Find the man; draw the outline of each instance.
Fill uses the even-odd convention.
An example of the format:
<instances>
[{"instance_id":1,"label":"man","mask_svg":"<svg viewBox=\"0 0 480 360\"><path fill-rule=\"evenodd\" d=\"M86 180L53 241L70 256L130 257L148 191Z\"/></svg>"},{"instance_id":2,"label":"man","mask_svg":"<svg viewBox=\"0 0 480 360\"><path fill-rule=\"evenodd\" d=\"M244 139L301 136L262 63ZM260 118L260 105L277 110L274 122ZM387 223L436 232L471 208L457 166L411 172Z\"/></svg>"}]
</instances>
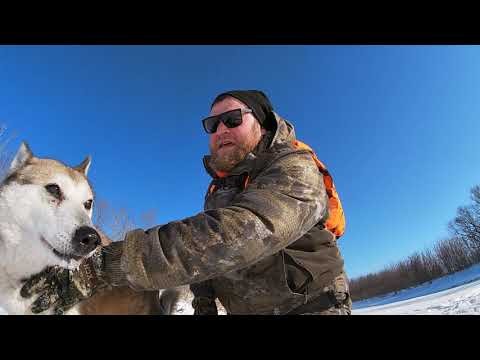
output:
<instances>
[{"instance_id":1,"label":"man","mask_svg":"<svg viewBox=\"0 0 480 360\"><path fill-rule=\"evenodd\" d=\"M139 229L129 232L123 241L112 243L86 262L90 271L76 275L80 280L71 283L87 285L67 290L58 286L43 290L42 306L38 310L51 306L62 308L86 298L106 284L117 286L129 286L137 290L163 289L189 284L194 295L193 306L196 314L217 314L215 299L219 300L229 314L351 314L351 303L343 261L337 246L338 234L325 226L331 216L329 209L329 197L323 176L310 151L296 146L293 126L274 112L270 101L263 92L252 90L238 90L220 94L213 102L209 117L203 120L204 129L210 134L210 156L204 156L204 166L213 179L206 194L204 212L182 220L173 222L144 231ZM56 304L48 303L46 293L56 292Z\"/></svg>"}]
</instances>

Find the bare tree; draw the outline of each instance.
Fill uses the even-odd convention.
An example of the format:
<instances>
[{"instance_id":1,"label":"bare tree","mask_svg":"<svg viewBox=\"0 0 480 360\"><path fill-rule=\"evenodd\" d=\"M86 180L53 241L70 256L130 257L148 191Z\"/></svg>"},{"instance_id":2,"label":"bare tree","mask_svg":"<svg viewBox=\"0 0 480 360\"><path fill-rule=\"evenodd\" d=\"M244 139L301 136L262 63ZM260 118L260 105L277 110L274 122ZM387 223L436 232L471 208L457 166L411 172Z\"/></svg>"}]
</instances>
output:
<instances>
[{"instance_id":1,"label":"bare tree","mask_svg":"<svg viewBox=\"0 0 480 360\"><path fill-rule=\"evenodd\" d=\"M441 262L431 249L426 249L422 254L422 259L425 269L427 281L430 281L441 276L445 274L444 268L442 266Z\"/></svg>"},{"instance_id":2,"label":"bare tree","mask_svg":"<svg viewBox=\"0 0 480 360\"><path fill-rule=\"evenodd\" d=\"M109 236L113 241L123 239L126 233L134 228L135 226L133 219L123 207L118 209L111 206L109 202L103 199L98 199L94 208L95 213L93 221L96 227L97 227Z\"/></svg>"},{"instance_id":3,"label":"bare tree","mask_svg":"<svg viewBox=\"0 0 480 360\"><path fill-rule=\"evenodd\" d=\"M96 226L97 227L104 231L106 230L108 221L108 213L110 209L108 202L102 199L98 199L95 203L94 207L94 211L93 222Z\"/></svg>"},{"instance_id":4,"label":"bare tree","mask_svg":"<svg viewBox=\"0 0 480 360\"><path fill-rule=\"evenodd\" d=\"M156 225L157 224L156 219L157 211L154 209L150 209L141 214L140 215L140 223L143 228L150 228Z\"/></svg>"},{"instance_id":5,"label":"bare tree","mask_svg":"<svg viewBox=\"0 0 480 360\"><path fill-rule=\"evenodd\" d=\"M434 249L438 258L440 259L444 267L448 273L452 273L460 271L473 264L472 257L468 254L470 253L469 249L462 240L457 237L453 237L442 240L435 245Z\"/></svg>"},{"instance_id":6,"label":"bare tree","mask_svg":"<svg viewBox=\"0 0 480 360\"><path fill-rule=\"evenodd\" d=\"M381 271L354 279L350 281L351 294L354 301L394 292L427 282L449 273L460 271L470 266L475 263L472 256L469 248L457 237L444 239L436 243L433 250L428 249L422 252L416 252L405 259L387 267Z\"/></svg>"},{"instance_id":7,"label":"bare tree","mask_svg":"<svg viewBox=\"0 0 480 360\"><path fill-rule=\"evenodd\" d=\"M135 219L135 216L131 214L124 208L115 208L107 201L103 199L98 199L94 208L94 225L107 234L114 241L123 239L128 231L130 231L137 227L148 228L155 226L156 211L152 209L142 213L139 216L139 221Z\"/></svg>"},{"instance_id":8,"label":"bare tree","mask_svg":"<svg viewBox=\"0 0 480 360\"><path fill-rule=\"evenodd\" d=\"M433 250L427 249L420 253L416 252L406 259L389 266L379 272L359 277L350 281L352 299L357 300L388 293L393 292L423 283L454 272L460 271L480 261L480 186L476 185L470 191L471 204L459 207L456 216L448 225L450 236L439 241L433 246Z\"/></svg>"},{"instance_id":9,"label":"bare tree","mask_svg":"<svg viewBox=\"0 0 480 360\"><path fill-rule=\"evenodd\" d=\"M480 262L480 186L476 185L470 191L470 198L472 202L470 205L458 207L456 218L449 223L449 230L453 237L457 238L465 244L471 251L476 262Z\"/></svg>"},{"instance_id":10,"label":"bare tree","mask_svg":"<svg viewBox=\"0 0 480 360\"><path fill-rule=\"evenodd\" d=\"M1 182L6 175L8 170L14 154L9 150L8 146L13 137L7 135L7 129L5 125L0 125L0 180Z\"/></svg>"}]
</instances>

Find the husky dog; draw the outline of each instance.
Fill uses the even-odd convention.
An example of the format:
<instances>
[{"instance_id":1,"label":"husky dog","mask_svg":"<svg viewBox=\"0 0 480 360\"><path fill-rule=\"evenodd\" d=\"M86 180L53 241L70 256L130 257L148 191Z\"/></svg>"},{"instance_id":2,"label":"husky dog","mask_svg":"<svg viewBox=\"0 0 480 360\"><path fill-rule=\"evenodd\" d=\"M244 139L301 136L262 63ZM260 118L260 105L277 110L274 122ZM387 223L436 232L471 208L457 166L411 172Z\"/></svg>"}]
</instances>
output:
<instances>
[{"instance_id":1,"label":"husky dog","mask_svg":"<svg viewBox=\"0 0 480 360\"><path fill-rule=\"evenodd\" d=\"M94 201L94 193L87 177L91 161L90 155L77 167L69 167L56 160L35 157L27 144L22 143L10 166L5 178L0 185L0 306L10 314L31 314L29 308L34 299L25 299L19 295L24 280L50 266L59 266L70 269L78 268L81 260L93 253L97 246L106 245L111 241L95 229L91 220ZM177 296L174 291L165 291L163 300L159 296L159 292L135 292L127 288L112 288L96 295L68 311L67 314L129 314L170 313Z\"/></svg>"}]
</instances>

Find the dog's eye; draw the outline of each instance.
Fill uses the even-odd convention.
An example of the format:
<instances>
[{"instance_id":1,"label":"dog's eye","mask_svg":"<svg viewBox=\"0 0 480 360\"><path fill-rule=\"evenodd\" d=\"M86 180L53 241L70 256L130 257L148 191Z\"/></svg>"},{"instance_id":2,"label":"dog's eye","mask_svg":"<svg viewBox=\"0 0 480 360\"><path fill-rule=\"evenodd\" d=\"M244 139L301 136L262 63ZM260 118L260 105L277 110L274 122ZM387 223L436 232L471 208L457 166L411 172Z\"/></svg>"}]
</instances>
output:
<instances>
[{"instance_id":1,"label":"dog's eye","mask_svg":"<svg viewBox=\"0 0 480 360\"><path fill-rule=\"evenodd\" d=\"M51 195L60 200L62 197L62 193L60 187L56 184L49 184L45 186L45 188Z\"/></svg>"},{"instance_id":2,"label":"dog's eye","mask_svg":"<svg viewBox=\"0 0 480 360\"><path fill-rule=\"evenodd\" d=\"M85 202L84 205L85 209L90 210L92 208L93 200L89 200Z\"/></svg>"}]
</instances>

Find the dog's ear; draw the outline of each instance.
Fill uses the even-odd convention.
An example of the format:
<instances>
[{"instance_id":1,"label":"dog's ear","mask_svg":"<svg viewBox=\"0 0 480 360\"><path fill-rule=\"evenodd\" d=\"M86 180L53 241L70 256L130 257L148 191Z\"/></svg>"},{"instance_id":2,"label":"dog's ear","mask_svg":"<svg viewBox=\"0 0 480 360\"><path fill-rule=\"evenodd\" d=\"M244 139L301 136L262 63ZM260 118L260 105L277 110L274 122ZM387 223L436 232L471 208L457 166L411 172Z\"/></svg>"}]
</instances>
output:
<instances>
[{"instance_id":1,"label":"dog's ear","mask_svg":"<svg viewBox=\"0 0 480 360\"><path fill-rule=\"evenodd\" d=\"M28 145L26 142L22 142L22 143L13 160L10 165L9 172L10 173L12 173L18 170L24 166L29 160L33 158L33 154Z\"/></svg>"},{"instance_id":2,"label":"dog's ear","mask_svg":"<svg viewBox=\"0 0 480 360\"><path fill-rule=\"evenodd\" d=\"M91 157L89 154L82 163L74 168L76 170L82 173L86 176L87 176L88 172L91 162Z\"/></svg>"}]
</instances>

